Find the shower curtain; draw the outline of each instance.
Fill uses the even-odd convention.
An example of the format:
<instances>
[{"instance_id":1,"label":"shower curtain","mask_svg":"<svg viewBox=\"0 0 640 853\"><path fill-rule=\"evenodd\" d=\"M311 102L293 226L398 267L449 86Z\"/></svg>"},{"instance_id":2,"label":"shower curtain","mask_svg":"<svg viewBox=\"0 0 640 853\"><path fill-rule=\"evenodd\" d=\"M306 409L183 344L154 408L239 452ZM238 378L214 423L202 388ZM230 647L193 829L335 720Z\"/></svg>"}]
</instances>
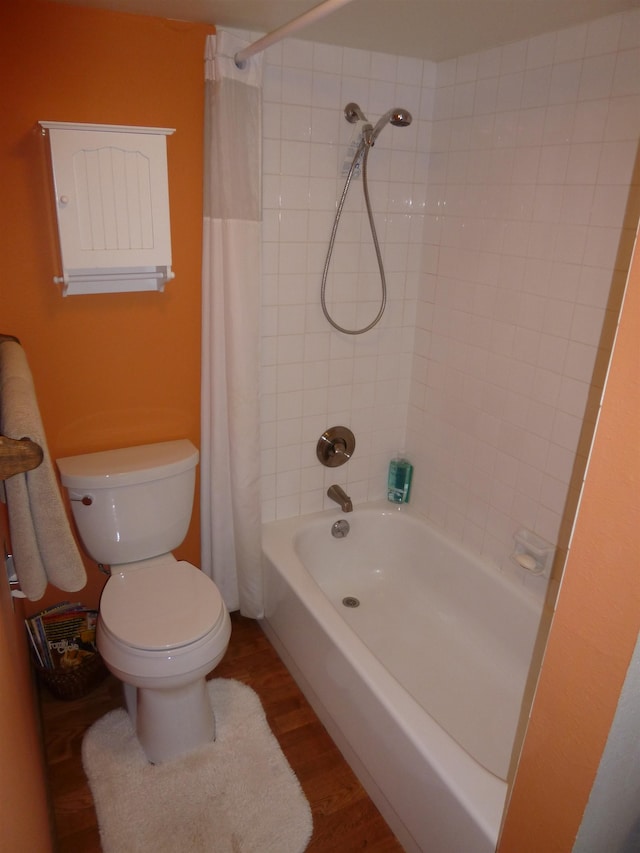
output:
<instances>
[{"instance_id":1,"label":"shower curtain","mask_svg":"<svg viewBox=\"0 0 640 853\"><path fill-rule=\"evenodd\" d=\"M252 57L240 71L232 57L247 43L227 32L220 31L207 39L205 59L205 143L203 257L201 433L201 568L215 581L228 608L256 618L262 616L259 421L259 365L261 170L261 57Z\"/></svg>"}]
</instances>

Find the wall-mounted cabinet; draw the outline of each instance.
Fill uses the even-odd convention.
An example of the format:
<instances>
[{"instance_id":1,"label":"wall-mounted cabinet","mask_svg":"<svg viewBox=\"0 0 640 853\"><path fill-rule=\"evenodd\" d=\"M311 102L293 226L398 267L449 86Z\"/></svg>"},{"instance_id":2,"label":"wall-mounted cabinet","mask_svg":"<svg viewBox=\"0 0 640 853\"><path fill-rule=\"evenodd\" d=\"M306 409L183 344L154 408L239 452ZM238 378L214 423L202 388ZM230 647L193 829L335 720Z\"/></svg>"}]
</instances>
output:
<instances>
[{"instance_id":1,"label":"wall-mounted cabinet","mask_svg":"<svg viewBox=\"0 0 640 853\"><path fill-rule=\"evenodd\" d=\"M40 121L49 138L62 269L62 274L53 280L63 285L63 295L133 291L162 290L166 281L174 277L171 267L171 245L166 144L166 136L173 133L173 129L104 125L80 124Z\"/></svg>"}]
</instances>

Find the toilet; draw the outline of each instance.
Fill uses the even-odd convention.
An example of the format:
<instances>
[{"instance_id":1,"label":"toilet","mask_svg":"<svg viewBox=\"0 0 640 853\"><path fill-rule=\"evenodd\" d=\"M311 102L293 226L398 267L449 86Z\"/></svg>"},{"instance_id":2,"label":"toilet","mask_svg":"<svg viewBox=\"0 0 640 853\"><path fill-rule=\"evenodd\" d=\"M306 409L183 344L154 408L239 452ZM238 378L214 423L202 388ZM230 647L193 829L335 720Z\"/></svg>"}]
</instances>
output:
<instances>
[{"instance_id":1,"label":"toilet","mask_svg":"<svg viewBox=\"0 0 640 853\"><path fill-rule=\"evenodd\" d=\"M161 764L215 739L215 720L204 677L214 669L226 653L231 633L230 617L217 587L209 577L188 562L177 560L171 552L185 539L191 518L198 451L189 440L176 440L68 457L57 460L63 486L67 489L73 514L85 551L99 564L110 567L110 576L101 595L96 645L108 669L123 682L126 706L148 761Z\"/></svg>"}]
</instances>

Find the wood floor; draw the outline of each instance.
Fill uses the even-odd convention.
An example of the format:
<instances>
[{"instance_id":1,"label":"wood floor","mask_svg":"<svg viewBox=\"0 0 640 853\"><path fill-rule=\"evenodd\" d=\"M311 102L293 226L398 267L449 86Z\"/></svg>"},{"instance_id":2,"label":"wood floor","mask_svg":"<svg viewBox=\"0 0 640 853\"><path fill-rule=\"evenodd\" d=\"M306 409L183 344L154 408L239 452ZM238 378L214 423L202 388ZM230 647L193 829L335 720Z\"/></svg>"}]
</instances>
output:
<instances>
[{"instance_id":1,"label":"wood floor","mask_svg":"<svg viewBox=\"0 0 640 853\"><path fill-rule=\"evenodd\" d=\"M256 622L234 614L232 638L227 654L214 673L215 677L234 678L251 686L260 697L269 723L289 763L295 772L310 803L313 815L314 832L307 850L311 853L347 853L364 849L378 853L401 853L401 847L330 738ZM81 744L84 733L94 721L109 711L122 705L120 684L110 676L100 687L81 700L66 702L54 698L44 689L40 692L48 772L59 853L101 853L97 822L90 790L81 764Z\"/></svg>"}]
</instances>

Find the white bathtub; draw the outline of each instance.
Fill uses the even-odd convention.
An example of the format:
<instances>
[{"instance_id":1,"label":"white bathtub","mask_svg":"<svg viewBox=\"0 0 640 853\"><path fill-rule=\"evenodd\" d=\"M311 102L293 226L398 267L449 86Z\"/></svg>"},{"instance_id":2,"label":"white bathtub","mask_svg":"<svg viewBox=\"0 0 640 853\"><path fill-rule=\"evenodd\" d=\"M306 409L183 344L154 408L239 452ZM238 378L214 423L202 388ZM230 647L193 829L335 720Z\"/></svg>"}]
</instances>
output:
<instances>
[{"instance_id":1,"label":"white bathtub","mask_svg":"<svg viewBox=\"0 0 640 853\"><path fill-rule=\"evenodd\" d=\"M266 601L264 629L343 753L406 850L427 853L490 853L495 850L506 796L507 776L541 608L519 587L489 568L404 507L383 502L359 507L347 515L335 510L263 525L263 542ZM331 526L338 518L348 520L351 531L342 539L332 537ZM359 607L345 607L343 598L359 599Z\"/></svg>"}]
</instances>

